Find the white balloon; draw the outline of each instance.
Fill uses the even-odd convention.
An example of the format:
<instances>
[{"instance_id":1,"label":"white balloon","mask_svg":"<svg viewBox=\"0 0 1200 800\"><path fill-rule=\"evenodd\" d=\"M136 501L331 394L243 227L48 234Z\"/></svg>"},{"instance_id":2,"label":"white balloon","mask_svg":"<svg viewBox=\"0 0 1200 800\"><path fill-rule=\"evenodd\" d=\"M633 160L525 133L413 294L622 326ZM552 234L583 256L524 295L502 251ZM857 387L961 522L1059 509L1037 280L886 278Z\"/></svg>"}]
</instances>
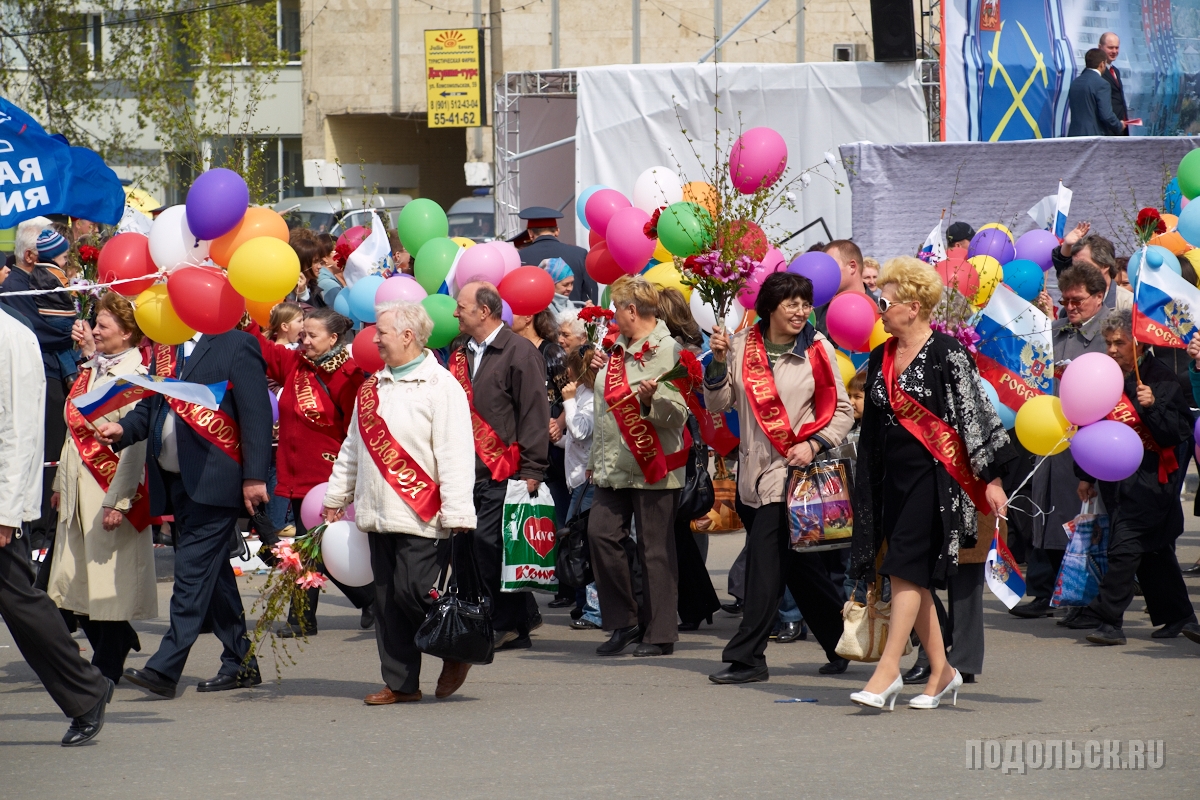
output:
<instances>
[{"instance_id":1,"label":"white balloon","mask_svg":"<svg viewBox=\"0 0 1200 800\"><path fill-rule=\"evenodd\" d=\"M646 170L636 179L632 195L632 205L650 214L658 209L683 200L683 189L679 178L675 172L664 166L657 166Z\"/></svg>"},{"instance_id":2,"label":"white balloon","mask_svg":"<svg viewBox=\"0 0 1200 800\"><path fill-rule=\"evenodd\" d=\"M360 531L354 523L343 519L327 526L322 538L321 555L326 568L331 576L347 586L365 586L373 582L373 575L367 534Z\"/></svg>"},{"instance_id":3,"label":"white balloon","mask_svg":"<svg viewBox=\"0 0 1200 800\"><path fill-rule=\"evenodd\" d=\"M703 332L710 335L716 326L716 315L712 306L702 301L699 292L693 291L689 303L693 317ZM736 332L739 328L746 313L746 309L738 300L734 299L725 320L725 326L728 331Z\"/></svg>"},{"instance_id":4,"label":"white balloon","mask_svg":"<svg viewBox=\"0 0 1200 800\"><path fill-rule=\"evenodd\" d=\"M177 205L165 209L152 224L149 235L149 248L152 259L158 268L169 271L180 265L199 265L209 256L210 240L198 240L189 229L186 218L186 209L184 205Z\"/></svg>"}]
</instances>

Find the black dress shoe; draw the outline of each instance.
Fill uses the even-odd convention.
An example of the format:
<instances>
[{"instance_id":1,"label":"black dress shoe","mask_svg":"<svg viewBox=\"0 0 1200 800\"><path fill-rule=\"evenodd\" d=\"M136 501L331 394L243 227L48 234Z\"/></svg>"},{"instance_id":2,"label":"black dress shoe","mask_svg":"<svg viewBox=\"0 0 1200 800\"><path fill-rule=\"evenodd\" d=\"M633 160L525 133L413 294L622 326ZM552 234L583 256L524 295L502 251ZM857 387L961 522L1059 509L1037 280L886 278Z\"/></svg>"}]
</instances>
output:
<instances>
[{"instance_id":1,"label":"black dress shoe","mask_svg":"<svg viewBox=\"0 0 1200 800\"><path fill-rule=\"evenodd\" d=\"M203 693L230 690L237 688L249 688L262 683L261 675L256 669L248 672L241 672L235 675L220 674L213 678L205 681L201 681L197 686L197 692Z\"/></svg>"},{"instance_id":2,"label":"black dress shoe","mask_svg":"<svg viewBox=\"0 0 1200 800\"><path fill-rule=\"evenodd\" d=\"M74 718L67 732L61 741L62 746L67 747L79 746L95 738L103 727L106 707L111 700L115 687L114 681L109 680L106 694L93 708L80 717Z\"/></svg>"},{"instance_id":3,"label":"black dress shoe","mask_svg":"<svg viewBox=\"0 0 1200 800\"><path fill-rule=\"evenodd\" d=\"M1151 637L1157 639L1166 639L1177 638L1183 631L1186 626L1197 622L1197 616L1193 614L1188 617L1171 624L1165 625L1151 633Z\"/></svg>"},{"instance_id":4,"label":"black dress shoe","mask_svg":"<svg viewBox=\"0 0 1200 800\"><path fill-rule=\"evenodd\" d=\"M123 676L128 682L145 689L154 694L170 699L176 696L177 684L168 680L163 676L149 668L143 669L128 668L124 670Z\"/></svg>"},{"instance_id":5,"label":"black dress shoe","mask_svg":"<svg viewBox=\"0 0 1200 800\"><path fill-rule=\"evenodd\" d=\"M577 620L583 617L584 612L582 608L575 608L570 611L570 616L572 620Z\"/></svg>"},{"instance_id":6,"label":"black dress shoe","mask_svg":"<svg viewBox=\"0 0 1200 800\"><path fill-rule=\"evenodd\" d=\"M632 654L635 657L649 657L654 656L669 655L673 653L674 643L657 644L645 643L639 643Z\"/></svg>"},{"instance_id":7,"label":"black dress shoe","mask_svg":"<svg viewBox=\"0 0 1200 800\"><path fill-rule=\"evenodd\" d=\"M1200 623L1193 622L1186 625L1181 631L1182 635L1191 641L1197 644L1200 644Z\"/></svg>"},{"instance_id":8,"label":"black dress shoe","mask_svg":"<svg viewBox=\"0 0 1200 800\"><path fill-rule=\"evenodd\" d=\"M700 621L694 622L681 622L678 626L678 631L683 632L690 632L697 631L700 626Z\"/></svg>"},{"instance_id":9,"label":"black dress shoe","mask_svg":"<svg viewBox=\"0 0 1200 800\"><path fill-rule=\"evenodd\" d=\"M1054 611L1051 607L1049 598L1036 598L1026 603L1018 605L1009 610L1009 613L1017 617L1030 619L1044 617L1053 616Z\"/></svg>"},{"instance_id":10,"label":"black dress shoe","mask_svg":"<svg viewBox=\"0 0 1200 800\"><path fill-rule=\"evenodd\" d=\"M533 632L543 626L544 622L543 618L540 612L536 612L529 618L529 632Z\"/></svg>"},{"instance_id":11,"label":"black dress shoe","mask_svg":"<svg viewBox=\"0 0 1200 800\"><path fill-rule=\"evenodd\" d=\"M290 639L301 639L314 636L318 634L318 627L315 623L303 625L303 630L298 623L289 623L279 630L276 634L277 638Z\"/></svg>"},{"instance_id":12,"label":"black dress shoe","mask_svg":"<svg viewBox=\"0 0 1200 800\"><path fill-rule=\"evenodd\" d=\"M721 603L721 610L732 615L739 615L743 613L744 607L743 601L739 599L735 599L733 603Z\"/></svg>"},{"instance_id":13,"label":"black dress shoe","mask_svg":"<svg viewBox=\"0 0 1200 800\"><path fill-rule=\"evenodd\" d=\"M820 667L818 671L820 674L829 675L841 674L845 672L849 665L849 660L841 657L835 657L826 664Z\"/></svg>"},{"instance_id":14,"label":"black dress shoe","mask_svg":"<svg viewBox=\"0 0 1200 800\"><path fill-rule=\"evenodd\" d=\"M905 685L925 684L931 674L931 668L926 665L915 664L914 666L902 675L902 680Z\"/></svg>"},{"instance_id":15,"label":"black dress shoe","mask_svg":"<svg viewBox=\"0 0 1200 800\"><path fill-rule=\"evenodd\" d=\"M1200 576L1200 561L1187 568L1181 570L1184 575Z\"/></svg>"},{"instance_id":16,"label":"black dress shoe","mask_svg":"<svg viewBox=\"0 0 1200 800\"><path fill-rule=\"evenodd\" d=\"M1122 629L1106 623L1102 624L1091 633L1085 637L1087 641L1097 644L1110 646L1115 645L1125 645L1127 642Z\"/></svg>"},{"instance_id":17,"label":"black dress shoe","mask_svg":"<svg viewBox=\"0 0 1200 800\"><path fill-rule=\"evenodd\" d=\"M512 639L508 640L500 646L495 647L495 650L507 650L532 649L532 642L529 634L519 635Z\"/></svg>"},{"instance_id":18,"label":"black dress shoe","mask_svg":"<svg viewBox=\"0 0 1200 800\"><path fill-rule=\"evenodd\" d=\"M778 643L789 643L807 637L807 628L803 622L786 622L780 629L776 635L775 638Z\"/></svg>"},{"instance_id":19,"label":"black dress shoe","mask_svg":"<svg viewBox=\"0 0 1200 800\"><path fill-rule=\"evenodd\" d=\"M598 629L601 627L583 618L573 619L568 626L576 630L587 630Z\"/></svg>"},{"instance_id":20,"label":"black dress shoe","mask_svg":"<svg viewBox=\"0 0 1200 800\"><path fill-rule=\"evenodd\" d=\"M554 609L565 608L574 605L575 601L574 597L556 597L547 604L548 608Z\"/></svg>"},{"instance_id":21,"label":"black dress shoe","mask_svg":"<svg viewBox=\"0 0 1200 800\"><path fill-rule=\"evenodd\" d=\"M366 630L372 628L375 623L374 603L372 603L363 608L361 611L359 624L361 629Z\"/></svg>"},{"instance_id":22,"label":"black dress shoe","mask_svg":"<svg viewBox=\"0 0 1200 800\"><path fill-rule=\"evenodd\" d=\"M714 683L723 685L730 684L743 684L755 682L764 682L769 680L769 673L766 665L758 667L748 667L734 662L721 671L710 675L709 680Z\"/></svg>"},{"instance_id":23,"label":"black dress shoe","mask_svg":"<svg viewBox=\"0 0 1200 800\"><path fill-rule=\"evenodd\" d=\"M620 654L630 645L641 641L643 633L639 624L619 629L613 631L609 641L597 647L596 654L602 656L614 656Z\"/></svg>"},{"instance_id":24,"label":"black dress shoe","mask_svg":"<svg viewBox=\"0 0 1200 800\"><path fill-rule=\"evenodd\" d=\"M1064 627L1073 630L1093 630L1105 623L1103 620L1088 608L1084 607L1074 618L1064 624Z\"/></svg>"},{"instance_id":25,"label":"black dress shoe","mask_svg":"<svg viewBox=\"0 0 1200 800\"><path fill-rule=\"evenodd\" d=\"M1076 619L1086 608L1086 606L1073 606L1067 608L1065 614L1055 622L1057 626L1066 626Z\"/></svg>"}]
</instances>

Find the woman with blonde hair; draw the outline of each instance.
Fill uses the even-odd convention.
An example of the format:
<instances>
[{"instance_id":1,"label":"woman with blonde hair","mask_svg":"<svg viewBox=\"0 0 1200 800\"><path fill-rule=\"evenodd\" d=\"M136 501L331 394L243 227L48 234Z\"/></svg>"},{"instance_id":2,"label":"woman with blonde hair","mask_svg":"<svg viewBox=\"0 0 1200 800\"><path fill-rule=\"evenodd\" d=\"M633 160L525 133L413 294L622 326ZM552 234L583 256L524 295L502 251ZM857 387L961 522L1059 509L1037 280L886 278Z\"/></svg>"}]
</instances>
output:
<instances>
[{"instance_id":1,"label":"woman with blonde hair","mask_svg":"<svg viewBox=\"0 0 1200 800\"><path fill-rule=\"evenodd\" d=\"M914 257L901 257L886 262L879 278L879 308L885 329L893 337L873 350L868 363L855 487L851 577L857 580L872 579L876 570L890 578L892 591L890 628L882 657L864 690L851 694L852 702L874 708L894 708L895 698L903 687L899 661L914 627L930 659L930 674L923 693L909 702L911 708L934 709L948 693L954 702L964 678L948 664L931 590L943 587L958 571L958 553L977 544L977 511L1001 513L1008 501L1000 483L1017 454L990 401L985 397L972 356L955 337L931 330L930 312L941 301L943 286L936 272Z\"/></svg>"}]
</instances>

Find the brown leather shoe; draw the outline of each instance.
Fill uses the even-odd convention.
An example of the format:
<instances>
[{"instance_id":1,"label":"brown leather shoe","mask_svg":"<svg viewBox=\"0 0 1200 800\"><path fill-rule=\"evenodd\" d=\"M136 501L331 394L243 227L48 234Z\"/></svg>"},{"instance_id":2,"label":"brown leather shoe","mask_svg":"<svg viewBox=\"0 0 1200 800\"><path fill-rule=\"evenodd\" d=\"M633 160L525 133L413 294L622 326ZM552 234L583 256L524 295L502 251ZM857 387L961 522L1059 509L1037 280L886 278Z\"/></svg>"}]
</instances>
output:
<instances>
[{"instance_id":1,"label":"brown leather shoe","mask_svg":"<svg viewBox=\"0 0 1200 800\"><path fill-rule=\"evenodd\" d=\"M471 665L467 663L445 659L443 663L443 669L438 679L435 694L436 699L444 699L450 696L460 688L464 682Z\"/></svg>"},{"instance_id":2,"label":"brown leather shoe","mask_svg":"<svg viewBox=\"0 0 1200 800\"><path fill-rule=\"evenodd\" d=\"M363 701L368 705L385 705L404 702L415 702L422 700L422 694L419 690L414 693L408 694L394 692L386 686L378 692L367 695Z\"/></svg>"}]
</instances>

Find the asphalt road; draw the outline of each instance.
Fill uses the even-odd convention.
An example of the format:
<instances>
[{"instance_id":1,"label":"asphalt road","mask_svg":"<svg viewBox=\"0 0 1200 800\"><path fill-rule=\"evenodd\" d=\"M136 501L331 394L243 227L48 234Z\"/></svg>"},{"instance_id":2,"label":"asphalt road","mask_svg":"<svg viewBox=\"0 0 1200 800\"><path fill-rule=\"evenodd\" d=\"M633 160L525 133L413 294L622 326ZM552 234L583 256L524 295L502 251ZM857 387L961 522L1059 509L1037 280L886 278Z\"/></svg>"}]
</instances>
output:
<instances>
[{"instance_id":1,"label":"asphalt road","mask_svg":"<svg viewBox=\"0 0 1200 800\"><path fill-rule=\"evenodd\" d=\"M3 798L300 797L792 797L1200 797L1200 646L1185 639L1154 641L1139 598L1125 618L1129 645L1102 649L1047 620L1017 621L989 594L986 673L960 694L957 707L877 713L850 704L848 695L865 683L871 667L855 664L842 676L819 676L824 656L813 640L769 646L770 682L741 687L713 686L705 676L720 667L720 652L738 620L723 613L697 633L685 633L673 656L649 659L595 657L602 633L569 630L567 612L542 609L547 624L534 634L534 650L500 653L492 666L473 668L460 694L444 702L431 699L440 661L428 664L422 683L428 699L416 704L367 708L361 698L381 686L373 633L358 630L358 613L336 592L321 602L320 630L275 684L200 697L194 685L217 672L219 646L207 635L193 649L177 699L158 700L131 686L118 686L102 734L91 746L68 750L57 745L67 723L20 657L6 629L0 631L0 789ZM1032 758L1069 739L1080 754L1077 769L1003 770L1007 742ZM1088 742L1103 751L1105 741L1119 740L1122 761L1132 740L1152 741L1145 769L1110 770ZM131 654L130 666L143 664L163 633L171 583L159 583L162 619L137 623L144 652ZM741 545L741 536L714 537L708 563L722 595L726 571ZM1193 529L1180 540L1179 557L1188 562L1200 555L1200 536ZM981 769L968 769L968 741L979 740ZM249 608L255 583L246 579L242 595ZM1200 580L1188 579L1194 602L1200 599ZM816 703L776 703L783 698L816 698Z\"/></svg>"}]
</instances>

